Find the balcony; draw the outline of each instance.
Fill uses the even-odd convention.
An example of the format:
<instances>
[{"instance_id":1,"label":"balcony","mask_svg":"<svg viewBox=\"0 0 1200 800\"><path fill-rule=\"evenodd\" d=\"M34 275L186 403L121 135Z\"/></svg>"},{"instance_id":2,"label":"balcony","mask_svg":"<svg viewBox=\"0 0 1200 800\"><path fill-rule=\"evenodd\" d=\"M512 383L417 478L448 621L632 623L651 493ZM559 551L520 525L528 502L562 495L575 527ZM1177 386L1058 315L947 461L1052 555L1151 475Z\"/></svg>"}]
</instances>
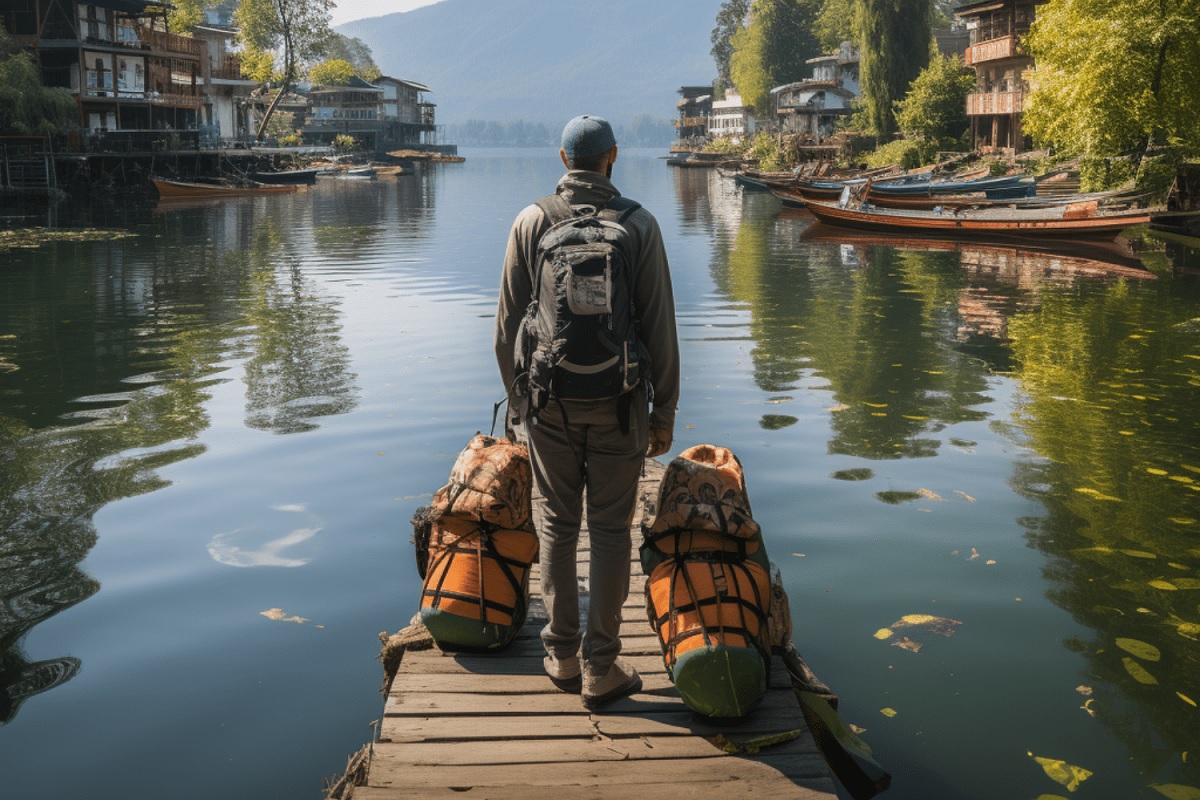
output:
<instances>
[{"instance_id":1,"label":"balcony","mask_svg":"<svg viewBox=\"0 0 1200 800\"><path fill-rule=\"evenodd\" d=\"M227 55L221 60L213 60L211 67L211 78L216 79L239 80L243 79L241 72L241 61L239 56L231 55Z\"/></svg>"},{"instance_id":2,"label":"balcony","mask_svg":"<svg viewBox=\"0 0 1200 800\"><path fill-rule=\"evenodd\" d=\"M1016 43L1016 37L1011 35L971 45L964 54L964 63L969 66L983 62L1015 57L1019 52Z\"/></svg>"},{"instance_id":3,"label":"balcony","mask_svg":"<svg viewBox=\"0 0 1200 800\"><path fill-rule=\"evenodd\" d=\"M148 46L152 51L165 52L174 55L180 55L184 54L197 58L205 57L207 53L207 43L196 38L155 30L140 24L137 29L138 35L144 46Z\"/></svg>"},{"instance_id":4,"label":"balcony","mask_svg":"<svg viewBox=\"0 0 1200 800\"><path fill-rule=\"evenodd\" d=\"M1023 92L989 92L987 93L972 93L967 95L966 112L968 116L998 115L1019 113L1023 111Z\"/></svg>"}]
</instances>

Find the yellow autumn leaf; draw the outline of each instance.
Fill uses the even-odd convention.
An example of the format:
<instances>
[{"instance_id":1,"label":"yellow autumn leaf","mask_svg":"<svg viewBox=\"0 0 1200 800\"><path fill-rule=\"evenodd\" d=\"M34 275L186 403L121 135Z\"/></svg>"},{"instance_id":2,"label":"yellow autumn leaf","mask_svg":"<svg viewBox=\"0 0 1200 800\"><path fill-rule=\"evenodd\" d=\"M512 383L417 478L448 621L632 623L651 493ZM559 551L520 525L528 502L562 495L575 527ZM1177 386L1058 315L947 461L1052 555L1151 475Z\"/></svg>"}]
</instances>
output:
<instances>
[{"instance_id":1,"label":"yellow autumn leaf","mask_svg":"<svg viewBox=\"0 0 1200 800\"><path fill-rule=\"evenodd\" d=\"M1164 476L1168 474L1168 471L1161 469L1157 468L1153 468L1147 467L1146 471L1150 474L1158 476Z\"/></svg>"},{"instance_id":2,"label":"yellow autumn leaf","mask_svg":"<svg viewBox=\"0 0 1200 800\"><path fill-rule=\"evenodd\" d=\"M1170 521L1180 525L1192 525L1196 523L1196 519L1192 518L1184 517L1172 517L1168 519L1171 520Z\"/></svg>"},{"instance_id":3,"label":"yellow autumn leaf","mask_svg":"<svg viewBox=\"0 0 1200 800\"><path fill-rule=\"evenodd\" d=\"M1118 647L1134 656L1146 661L1156 662L1161 659L1161 653L1157 647L1142 641L1134 639L1117 637L1115 642Z\"/></svg>"},{"instance_id":4,"label":"yellow autumn leaf","mask_svg":"<svg viewBox=\"0 0 1200 800\"><path fill-rule=\"evenodd\" d=\"M968 501L971 502L976 502L976 498L975 498L968 494L960 490L955 490L955 493L958 494Z\"/></svg>"},{"instance_id":5,"label":"yellow autumn leaf","mask_svg":"<svg viewBox=\"0 0 1200 800\"><path fill-rule=\"evenodd\" d=\"M1067 800L1059 795L1045 794L1040 794L1035 800Z\"/></svg>"},{"instance_id":6,"label":"yellow autumn leaf","mask_svg":"<svg viewBox=\"0 0 1200 800\"><path fill-rule=\"evenodd\" d=\"M881 709L880 713L887 717L891 718L896 716L897 712L893 709L889 707Z\"/></svg>"},{"instance_id":7,"label":"yellow autumn leaf","mask_svg":"<svg viewBox=\"0 0 1200 800\"><path fill-rule=\"evenodd\" d=\"M1174 591L1178 588L1173 584L1167 581L1160 579L1148 581L1148 585L1154 588L1166 591Z\"/></svg>"},{"instance_id":8,"label":"yellow autumn leaf","mask_svg":"<svg viewBox=\"0 0 1200 800\"><path fill-rule=\"evenodd\" d=\"M1147 559L1156 559L1158 555L1148 552L1129 549L1121 549L1119 552L1131 557Z\"/></svg>"},{"instance_id":9,"label":"yellow autumn leaf","mask_svg":"<svg viewBox=\"0 0 1200 800\"><path fill-rule=\"evenodd\" d=\"M280 608L272 608L265 611L260 612L260 615L276 621L292 622L302 624L309 620L298 616L287 616L285 612Z\"/></svg>"},{"instance_id":10,"label":"yellow autumn leaf","mask_svg":"<svg viewBox=\"0 0 1200 800\"><path fill-rule=\"evenodd\" d=\"M1190 786L1178 784L1151 784L1150 787L1170 800L1200 800L1200 789Z\"/></svg>"},{"instance_id":11,"label":"yellow autumn leaf","mask_svg":"<svg viewBox=\"0 0 1200 800\"><path fill-rule=\"evenodd\" d=\"M1158 685L1158 680L1136 661L1132 658L1125 656L1122 660L1126 670L1135 680L1144 685Z\"/></svg>"},{"instance_id":12,"label":"yellow autumn leaf","mask_svg":"<svg viewBox=\"0 0 1200 800\"><path fill-rule=\"evenodd\" d=\"M1075 489L1076 492L1086 495L1095 499L1110 502L1121 502L1121 499L1113 496L1104 494L1094 489L1087 487L1080 487Z\"/></svg>"},{"instance_id":13,"label":"yellow autumn leaf","mask_svg":"<svg viewBox=\"0 0 1200 800\"><path fill-rule=\"evenodd\" d=\"M1189 697L1180 692L1176 692L1177 696L1186 703L1194 707L1197 707L1197 703Z\"/></svg>"},{"instance_id":14,"label":"yellow autumn leaf","mask_svg":"<svg viewBox=\"0 0 1200 800\"><path fill-rule=\"evenodd\" d=\"M905 419L916 421L926 421L930 420L930 416L916 415L900 415Z\"/></svg>"},{"instance_id":15,"label":"yellow autumn leaf","mask_svg":"<svg viewBox=\"0 0 1200 800\"><path fill-rule=\"evenodd\" d=\"M874 637L879 640L884 640L891 637L894 632L889 628L881 628L875 632Z\"/></svg>"},{"instance_id":16,"label":"yellow autumn leaf","mask_svg":"<svg viewBox=\"0 0 1200 800\"><path fill-rule=\"evenodd\" d=\"M863 404L872 408L884 408L888 407L888 403L874 403L863 401Z\"/></svg>"},{"instance_id":17,"label":"yellow autumn leaf","mask_svg":"<svg viewBox=\"0 0 1200 800\"><path fill-rule=\"evenodd\" d=\"M1185 578L1177 578L1173 579L1173 583L1176 589L1181 590L1195 590L1200 589L1200 579L1183 577Z\"/></svg>"},{"instance_id":18,"label":"yellow autumn leaf","mask_svg":"<svg viewBox=\"0 0 1200 800\"><path fill-rule=\"evenodd\" d=\"M1082 782L1089 778L1094 773L1084 768L1066 763L1065 761L1034 756L1031 752L1026 753L1037 762L1051 779L1065 786L1068 791L1074 792Z\"/></svg>"}]
</instances>

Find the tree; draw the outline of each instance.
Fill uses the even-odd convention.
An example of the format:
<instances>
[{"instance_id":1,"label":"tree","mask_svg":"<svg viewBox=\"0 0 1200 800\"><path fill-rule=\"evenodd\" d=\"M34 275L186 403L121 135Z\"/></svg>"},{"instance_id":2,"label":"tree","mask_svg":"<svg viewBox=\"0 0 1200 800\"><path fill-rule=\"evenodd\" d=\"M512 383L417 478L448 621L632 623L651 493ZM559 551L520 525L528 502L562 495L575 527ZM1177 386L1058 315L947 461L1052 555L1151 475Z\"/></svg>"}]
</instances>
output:
<instances>
[{"instance_id":1,"label":"tree","mask_svg":"<svg viewBox=\"0 0 1200 800\"><path fill-rule=\"evenodd\" d=\"M930 0L858 0L861 90L873 133L886 137L895 131L894 103L904 96L908 86L928 63L931 37L930 20L931 11Z\"/></svg>"},{"instance_id":2,"label":"tree","mask_svg":"<svg viewBox=\"0 0 1200 800\"><path fill-rule=\"evenodd\" d=\"M0 134L13 135L48 135L67 132L79 125L79 111L75 101L67 89L45 87L37 64L31 54L22 50L13 40L4 27L0 24Z\"/></svg>"},{"instance_id":3,"label":"tree","mask_svg":"<svg viewBox=\"0 0 1200 800\"><path fill-rule=\"evenodd\" d=\"M907 138L919 138L934 142L946 139L958 139L967 130L968 122L965 112L966 96L974 89L976 81L974 72L966 67L957 55L943 56L934 55L928 67L914 79L905 98L895 104L895 117L900 130Z\"/></svg>"},{"instance_id":4,"label":"tree","mask_svg":"<svg viewBox=\"0 0 1200 800\"><path fill-rule=\"evenodd\" d=\"M347 61L340 59L332 59L315 64L309 71L309 79L315 85L347 85L355 74L353 66Z\"/></svg>"},{"instance_id":5,"label":"tree","mask_svg":"<svg viewBox=\"0 0 1200 800\"><path fill-rule=\"evenodd\" d=\"M808 73L806 60L819 54L820 49L811 29L819 11L818 0L754 0L748 27L736 31L731 40L733 50L730 66L731 79L744 101L761 113L769 112L769 92L774 87L803 79Z\"/></svg>"},{"instance_id":6,"label":"tree","mask_svg":"<svg viewBox=\"0 0 1200 800\"><path fill-rule=\"evenodd\" d=\"M254 60L256 53L275 50L281 51L282 65L281 85L260 123L256 138L261 139L270 119L282 97L298 78L300 65L312 62L323 54L331 34L329 10L333 5L332 0L241 0L234 17L246 50Z\"/></svg>"},{"instance_id":7,"label":"tree","mask_svg":"<svg viewBox=\"0 0 1200 800\"><path fill-rule=\"evenodd\" d=\"M813 24L813 32L824 52L836 51L844 41L857 42L859 38L857 31L857 0L825 0L820 12Z\"/></svg>"},{"instance_id":8,"label":"tree","mask_svg":"<svg viewBox=\"0 0 1200 800\"><path fill-rule=\"evenodd\" d=\"M1026 99L1023 126L1036 140L1075 153L1102 158L1133 150L1142 155L1151 144L1170 144L1193 150L1200 149L1200 94L1195 90L1200 78L1200 0L1053 0L1039 8L1037 19L1024 42L1036 65L1028 77L1033 91Z\"/></svg>"},{"instance_id":9,"label":"tree","mask_svg":"<svg viewBox=\"0 0 1200 800\"><path fill-rule=\"evenodd\" d=\"M363 80L371 82L377 79L382 75L381 71L374 61L370 47L359 38L351 38L339 33L333 32L330 37L325 53L327 60L343 60L352 65L353 73Z\"/></svg>"},{"instance_id":10,"label":"tree","mask_svg":"<svg viewBox=\"0 0 1200 800\"><path fill-rule=\"evenodd\" d=\"M168 27L175 31L183 33L188 31L195 26L201 23L203 16L203 11L212 4L207 0L172 0L171 4L167 6L167 17Z\"/></svg>"},{"instance_id":11,"label":"tree","mask_svg":"<svg viewBox=\"0 0 1200 800\"><path fill-rule=\"evenodd\" d=\"M711 52L717 67L718 81L723 87L731 84L730 65L734 50L732 40L736 32L744 28L750 9L750 0L724 0L716 18L716 25L711 34L712 48Z\"/></svg>"}]
</instances>

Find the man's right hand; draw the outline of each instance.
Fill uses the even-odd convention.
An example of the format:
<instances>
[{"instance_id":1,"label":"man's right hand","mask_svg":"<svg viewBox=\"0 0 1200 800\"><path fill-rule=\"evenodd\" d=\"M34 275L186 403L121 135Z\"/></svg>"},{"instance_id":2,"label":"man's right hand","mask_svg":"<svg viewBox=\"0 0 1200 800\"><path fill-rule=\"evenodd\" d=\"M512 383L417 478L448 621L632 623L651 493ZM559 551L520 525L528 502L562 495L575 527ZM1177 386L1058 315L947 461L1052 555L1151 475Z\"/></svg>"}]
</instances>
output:
<instances>
[{"instance_id":1,"label":"man's right hand","mask_svg":"<svg viewBox=\"0 0 1200 800\"><path fill-rule=\"evenodd\" d=\"M673 439L672 431L659 428L651 427L648 433L648 444L646 456L650 458L656 457L665 453L670 449Z\"/></svg>"}]
</instances>

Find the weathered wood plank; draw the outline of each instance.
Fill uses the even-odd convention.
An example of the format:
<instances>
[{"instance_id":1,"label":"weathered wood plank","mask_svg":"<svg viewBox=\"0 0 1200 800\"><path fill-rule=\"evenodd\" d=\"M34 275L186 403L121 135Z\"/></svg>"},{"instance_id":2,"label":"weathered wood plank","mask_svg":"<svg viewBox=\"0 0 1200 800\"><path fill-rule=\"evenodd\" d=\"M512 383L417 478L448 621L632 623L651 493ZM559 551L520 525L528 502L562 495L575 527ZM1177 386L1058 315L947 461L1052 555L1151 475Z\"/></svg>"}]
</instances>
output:
<instances>
[{"instance_id":1,"label":"weathered wood plank","mask_svg":"<svg viewBox=\"0 0 1200 800\"><path fill-rule=\"evenodd\" d=\"M564 714L581 713L582 705L579 696L560 692L532 694L512 694L502 695L466 693L390 695L385 705L384 714L390 716L430 716L436 714L467 715L483 716L501 714ZM608 704L604 710L613 713L647 713L685 709L682 700L677 696L640 693Z\"/></svg>"},{"instance_id":2,"label":"weathered wood plank","mask_svg":"<svg viewBox=\"0 0 1200 800\"><path fill-rule=\"evenodd\" d=\"M389 786L401 787L419 797L425 787L526 787L529 796L551 797L544 789L552 788L565 797L576 797L561 787L596 786L617 783L656 787L675 784L700 784L694 797L723 797L724 783L740 781L772 781L783 777L791 783L827 792L826 800L832 800L832 784L821 758L815 754L799 755L759 756L755 758L725 757L622 761L562 762L546 769L534 769L528 764L513 764L428 767L416 770L406 762L395 758L381 747L373 760L368 786L381 788ZM791 798L792 794L777 795Z\"/></svg>"},{"instance_id":3,"label":"weathered wood plank","mask_svg":"<svg viewBox=\"0 0 1200 800\"><path fill-rule=\"evenodd\" d=\"M469 800L556 800L627 800L647 795L647 786L651 786L655 800L696 800L707 797L718 797L722 800L751 800L787 798L791 800L831 800L830 789L819 789L802 786L783 776L725 780L714 778L709 786L703 788L693 781L655 784L606 783L586 785L570 783L560 787L498 786L480 786L448 788L424 786L412 790L370 787L357 787L353 796L355 800L389 800L393 798L408 797L436 800L465 798Z\"/></svg>"}]
</instances>

